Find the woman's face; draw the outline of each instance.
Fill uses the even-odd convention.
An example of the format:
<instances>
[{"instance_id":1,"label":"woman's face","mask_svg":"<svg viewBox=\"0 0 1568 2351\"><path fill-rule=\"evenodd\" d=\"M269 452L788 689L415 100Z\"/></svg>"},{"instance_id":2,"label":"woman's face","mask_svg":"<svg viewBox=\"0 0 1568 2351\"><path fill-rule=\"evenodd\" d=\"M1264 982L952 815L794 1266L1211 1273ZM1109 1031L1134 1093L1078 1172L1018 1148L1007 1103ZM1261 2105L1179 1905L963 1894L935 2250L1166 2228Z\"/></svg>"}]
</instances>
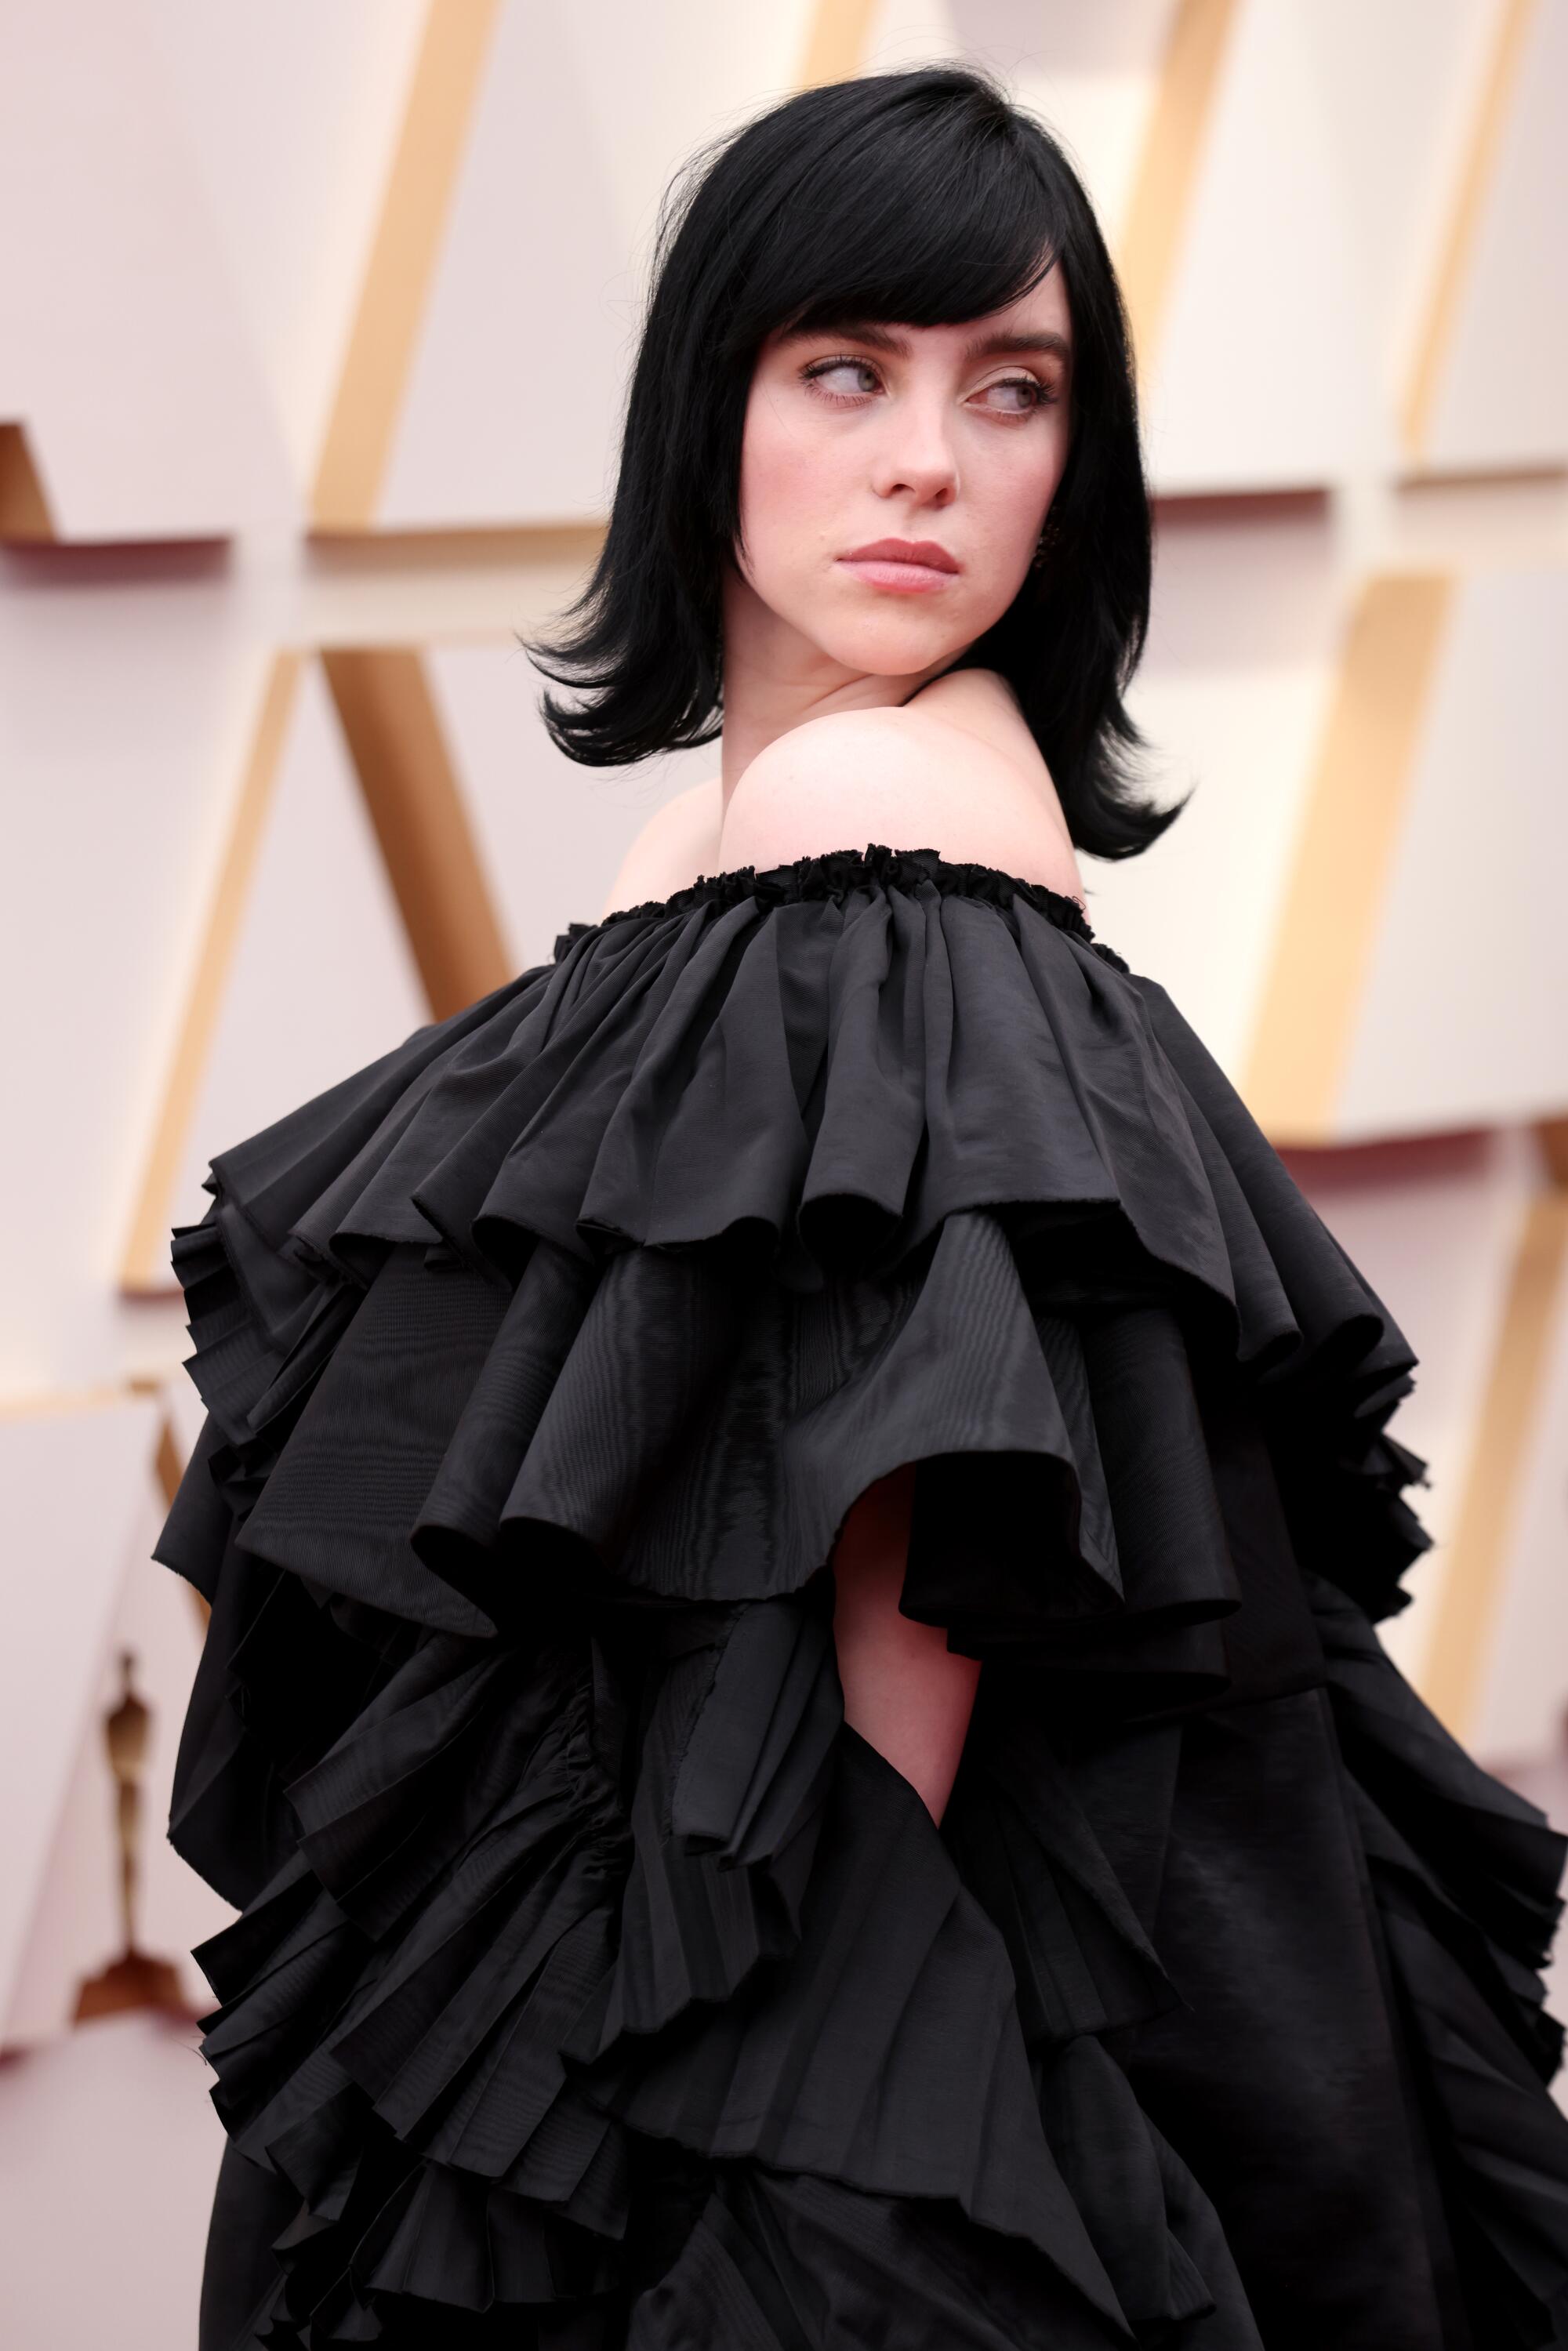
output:
<instances>
[{"instance_id":1,"label":"woman's face","mask_svg":"<svg viewBox=\"0 0 1568 2351\"><path fill-rule=\"evenodd\" d=\"M958 656L1003 614L1022 585L1069 453L1072 323L1059 266L1010 307L963 324L909 329L847 319L831 329L770 336L758 355L745 421L740 486L742 541L726 623L768 616L848 672L897 677L930 671Z\"/></svg>"}]
</instances>

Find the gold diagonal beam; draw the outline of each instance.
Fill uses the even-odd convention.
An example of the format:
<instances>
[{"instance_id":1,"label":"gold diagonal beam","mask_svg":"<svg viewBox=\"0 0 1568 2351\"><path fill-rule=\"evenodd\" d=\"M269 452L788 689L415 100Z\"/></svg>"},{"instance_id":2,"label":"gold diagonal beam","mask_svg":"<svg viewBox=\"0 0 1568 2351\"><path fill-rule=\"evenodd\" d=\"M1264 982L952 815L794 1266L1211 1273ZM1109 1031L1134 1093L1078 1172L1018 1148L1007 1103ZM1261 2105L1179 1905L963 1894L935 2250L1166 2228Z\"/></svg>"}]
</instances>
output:
<instances>
[{"instance_id":1,"label":"gold diagonal beam","mask_svg":"<svg viewBox=\"0 0 1568 2351\"><path fill-rule=\"evenodd\" d=\"M1344 1071L1398 841L1420 737L1449 613L1453 585L1446 575L1382 576L1367 583L1354 617L1332 707L1305 808L1242 1086L1249 1106L1277 1146L1333 1142Z\"/></svg>"},{"instance_id":2,"label":"gold diagonal beam","mask_svg":"<svg viewBox=\"0 0 1568 2351\"><path fill-rule=\"evenodd\" d=\"M57 536L43 482L24 425L18 422L0 422L0 540L26 542L55 541Z\"/></svg>"},{"instance_id":3,"label":"gold diagonal beam","mask_svg":"<svg viewBox=\"0 0 1568 2351\"><path fill-rule=\"evenodd\" d=\"M862 71L871 25L875 13L876 0L816 0L810 23L802 62L797 77L797 89L807 89L852 78Z\"/></svg>"},{"instance_id":4,"label":"gold diagonal beam","mask_svg":"<svg viewBox=\"0 0 1568 2351\"><path fill-rule=\"evenodd\" d=\"M1146 385L1153 373L1237 7L1235 0L1178 0L1117 256L1117 268L1131 319L1140 377Z\"/></svg>"},{"instance_id":5,"label":"gold diagonal beam","mask_svg":"<svg viewBox=\"0 0 1568 2351\"><path fill-rule=\"evenodd\" d=\"M402 919L434 1018L443 1018L505 982L515 972L420 653L409 648L340 648L322 655L325 673ZM290 718L302 656L286 652L274 664L202 943L138 1200L122 1270L122 1290L132 1297L169 1295L168 1236L173 1196L241 929Z\"/></svg>"},{"instance_id":6,"label":"gold diagonal beam","mask_svg":"<svg viewBox=\"0 0 1568 2351\"><path fill-rule=\"evenodd\" d=\"M172 1417L165 1416L161 1425L154 1457L154 1472L165 1509L172 1509L185 1467L185 1458L176 1438ZM180 1583L188 1595L204 1636L211 1622L211 1604L202 1593L182 1577Z\"/></svg>"},{"instance_id":7,"label":"gold diagonal beam","mask_svg":"<svg viewBox=\"0 0 1568 2351\"><path fill-rule=\"evenodd\" d=\"M165 1510L172 1509L186 1466L186 1454L180 1443L172 1414L165 1410L160 1420L152 1463L153 1477ZM178 1580L183 1590L186 1593L204 1638L211 1622L211 1603L182 1576ZM161 1395L166 1383L155 1375L133 1375L127 1384L131 1393Z\"/></svg>"},{"instance_id":8,"label":"gold diagonal beam","mask_svg":"<svg viewBox=\"0 0 1568 2351\"><path fill-rule=\"evenodd\" d=\"M1532 1440L1536 1435L1552 1347L1563 1311L1564 1269L1568 1259L1568 1185L1559 1179L1528 1204L1521 1223L1446 1572L1437 1600L1437 1616L1420 1682L1423 1697L1457 1738L1467 1739L1472 1731L1488 1669ZM1560 1176L1568 1175L1568 1151L1559 1147Z\"/></svg>"},{"instance_id":9,"label":"gold diagonal beam","mask_svg":"<svg viewBox=\"0 0 1568 2351\"><path fill-rule=\"evenodd\" d=\"M504 982L514 972L420 653L410 648L330 649L321 656L329 684L433 1014L444 1019Z\"/></svg>"},{"instance_id":10,"label":"gold diagonal beam","mask_svg":"<svg viewBox=\"0 0 1568 2351\"><path fill-rule=\"evenodd\" d=\"M1464 162L1458 177L1425 323L1416 347L1401 417L1402 438L1407 457L1417 465L1427 454L1437 393L1449 353L1487 194L1492 179L1534 13L1534 0L1501 0L1490 68L1481 86Z\"/></svg>"},{"instance_id":11,"label":"gold diagonal beam","mask_svg":"<svg viewBox=\"0 0 1568 2351\"><path fill-rule=\"evenodd\" d=\"M121 1272L121 1287L131 1294L165 1294L169 1286L167 1217L237 941L299 676L299 655L285 651L273 663L234 820L187 998L185 1009L134 1215Z\"/></svg>"},{"instance_id":12,"label":"gold diagonal beam","mask_svg":"<svg viewBox=\"0 0 1568 2351\"><path fill-rule=\"evenodd\" d=\"M499 0L431 0L409 100L329 423L319 458L312 501L314 527L322 531L361 531L373 527L421 326L497 16Z\"/></svg>"}]
</instances>

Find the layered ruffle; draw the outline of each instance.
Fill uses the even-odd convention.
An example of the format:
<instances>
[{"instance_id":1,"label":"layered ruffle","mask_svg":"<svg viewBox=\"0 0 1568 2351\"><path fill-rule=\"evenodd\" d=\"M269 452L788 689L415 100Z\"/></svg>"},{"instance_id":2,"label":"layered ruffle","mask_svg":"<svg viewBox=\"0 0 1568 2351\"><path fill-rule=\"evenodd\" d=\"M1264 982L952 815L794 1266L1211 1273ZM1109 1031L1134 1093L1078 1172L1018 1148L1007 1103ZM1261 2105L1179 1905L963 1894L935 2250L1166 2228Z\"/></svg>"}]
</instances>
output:
<instances>
[{"instance_id":1,"label":"layered ruffle","mask_svg":"<svg viewBox=\"0 0 1568 2351\"><path fill-rule=\"evenodd\" d=\"M960 1646L1045 1645L1101 1618L1181 1625L1224 1617L1237 1600L1218 1514L1206 1492L1196 1353L1236 1366L1266 1405L1297 1552L1383 1614L1425 1537L1401 1494L1426 1466L1385 1434L1415 1360L1390 1314L1343 1256L1169 999L1089 937L1077 901L922 852L867 849L716 884L562 936L555 957L214 1161L209 1217L175 1237L203 1397L258 1487L247 1547L417 1623L480 1634L532 1600L526 1561L562 1545L586 1576L612 1557L616 1583L669 1598L737 1600L798 1589L822 1562L855 1494L905 1459L932 1464L908 1597L913 1614L953 1625ZM926 1526L973 1519L971 1490L949 1466L985 1456L988 1564L936 1557ZM395 1513L366 1495L397 1460ZM1198 1672L1224 1678L1212 1646Z\"/></svg>"},{"instance_id":2,"label":"layered ruffle","mask_svg":"<svg viewBox=\"0 0 1568 2351\"><path fill-rule=\"evenodd\" d=\"M1541 2094L1562 2063L1563 2027L1544 2011L1542 1975L1558 1920L1565 1843L1533 1807L1475 1765L1393 1668L1364 1614L1336 1587L1314 1577L1311 1585L1328 1664L1328 1685L1391 1970L1434 2130L1462 2262L1499 2342L1549 2346L1568 2337L1568 2284L1562 2251L1568 2230L1568 2187L1562 2113Z\"/></svg>"},{"instance_id":3,"label":"layered ruffle","mask_svg":"<svg viewBox=\"0 0 1568 2351\"><path fill-rule=\"evenodd\" d=\"M1157 1930L1186 1724L1207 1708L1261 1708L1332 1679L1347 1741L1377 1752L1322 1625L1386 1614L1426 1537L1403 1496L1425 1467L1386 1430L1415 1359L1166 996L1094 940L1075 901L981 868L877 847L727 876L561 935L553 957L214 1161L207 1218L174 1237L209 1425L159 1548L214 1604L177 1775L174 1842L244 1915L201 1954L221 2003L205 2040L233 2147L298 2197L268 2306L240 2339L322 2344L436 2325L442 2340L696 2351L696 2346L1140 2344L1236 2351L1261 2341L1221 2214L1134 2091L1136 2047L1184 2012ZM1551 2183L1568 2175L1540 2089L1551 2037L1531 2005L1530 1956L1554 1916L1550 1845L1488 1825L1472 1866L1437 1870L1457 1790L1422 1748L1389 1808L1357 1817L1407 2028L1432 2053L1453 2021L1436 1947L1466 1981L1518 2060L1541 2145L1533 2186L1514 2199L1445 2043L1422 2127L1446 2148L1444 2198L1518 2284L1518 2344L1568 2271ZM963 1768L940 1833L912 1787L844 1721L831 1631L831 1548L855 1498L904 1463L918 1464L903 1608L986 1664ZM1135 1808L1114 1802L1103 1740L1154 1761ZM1349 1761L1358 1806L1393 1777Z\"/></svg>"}]
</instances>

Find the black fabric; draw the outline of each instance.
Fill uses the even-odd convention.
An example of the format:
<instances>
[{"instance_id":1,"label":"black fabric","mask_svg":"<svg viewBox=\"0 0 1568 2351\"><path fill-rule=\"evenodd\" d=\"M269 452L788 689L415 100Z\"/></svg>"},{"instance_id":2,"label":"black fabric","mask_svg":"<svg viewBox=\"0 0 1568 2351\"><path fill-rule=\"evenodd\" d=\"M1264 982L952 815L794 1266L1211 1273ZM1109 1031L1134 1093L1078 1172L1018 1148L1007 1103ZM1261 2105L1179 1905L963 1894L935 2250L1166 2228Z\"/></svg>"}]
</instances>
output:
<instances>
[{"instance_id":1,"label":"black fabric","mask_svg":"<svg viewBox=\"0 0 1568 2351\"><path fill-rule=\"evenodd\" d=\"M1563 1843L1448 1740L1385 1658L1375 1631L1428 1540L1405 1498L1426 1468L1387 1428L1415 1370L1411 1349L1165 993L1095 939L1076 902L992 870L876 845L743 872L562 933L551 958L215 1160L207 1217L174 1236L208 1423L158 1548L214 1604L178 1764L172 1838L242 1915L200 1953L219 2003L204 2032L229 2149L214 2215L202 2351L358 2342L538 2351L923 2351L1137 2345L1186 2351L1515 2351L1568 2341L1568 2126L1547 2093L1562 2039L1540 2004ZM844 1718L833 1640L831 1550L856 1496L903 1463L918 1465L902 1606L982 1666L967 1742L943 1822Z\"/></svg>"}]
</instances>

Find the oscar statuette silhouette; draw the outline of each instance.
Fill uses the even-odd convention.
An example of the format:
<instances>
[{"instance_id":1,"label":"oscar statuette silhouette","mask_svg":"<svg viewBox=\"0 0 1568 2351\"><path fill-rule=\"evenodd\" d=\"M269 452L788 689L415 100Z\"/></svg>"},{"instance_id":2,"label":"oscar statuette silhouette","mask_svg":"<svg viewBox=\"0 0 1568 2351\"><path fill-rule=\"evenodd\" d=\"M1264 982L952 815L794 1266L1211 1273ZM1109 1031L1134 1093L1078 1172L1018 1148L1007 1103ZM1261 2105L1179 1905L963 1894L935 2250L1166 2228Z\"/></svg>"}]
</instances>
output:
<instances>
[{"instance_id":1,"label":"oscar statuette silhouette","mask_svg":"<svg viewBox=\"0 0 1568 2351\"><path fill-rule=\"evenodd\" d=\"M121 1954L99 1973L83 1981L75 2013L77 2022L134 2009L150 2008L187 2019L192 2012L174 1964L142 1950L136 1938L144 1823L142 1787L151 1734L152 1712L134 1688L135 1654L126 1649L120 1656L120 1694L103 1723L106 1750L114 1782L119 1852L120 1903L122 1945Z\"/></svg>"}]
</instances>

